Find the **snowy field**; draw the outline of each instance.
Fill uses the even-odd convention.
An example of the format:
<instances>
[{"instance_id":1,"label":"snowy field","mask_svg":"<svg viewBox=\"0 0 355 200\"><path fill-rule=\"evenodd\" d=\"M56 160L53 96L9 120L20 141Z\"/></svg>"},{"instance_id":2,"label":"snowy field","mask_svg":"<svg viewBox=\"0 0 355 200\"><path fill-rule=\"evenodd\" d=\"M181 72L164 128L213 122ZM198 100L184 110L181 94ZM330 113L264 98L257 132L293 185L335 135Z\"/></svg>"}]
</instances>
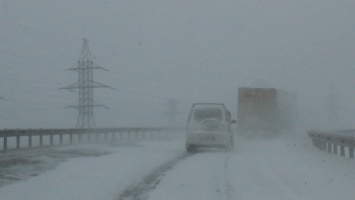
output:
<instances>
[{"instance_id":1,"label":"snowy field","mask_svg":"<svg viewBox=\"0 0 355 200\"><path fill-rule=\"evenodd\" d=\"M235 149L230 152L216 149L204 149L196 153L183 158L162 174L153 189L147 191L141 198L150 200L171 199L221 199L254 200L297 199L314 200L355 199L355 194L353 190L355 185L355 160L325 153L311 146L310 139L305 135L299 138L293 137L287 137L262 140L252 140L236 137ZM61 200L65 199L86 200L109 200L120 199L122 193L131 186L141 181L153 171L157 169L165 163L186 154L183 139L174 140L125 142L119 142L108 144L94 144L67 146L54 148L56 152L91 152L86 156L82 155L67 157L59 162L52 157L43 155L35 159L45 161L50 167L37 175L0 187L0 199L13 200Z\"/></svg>"}]
</instances>

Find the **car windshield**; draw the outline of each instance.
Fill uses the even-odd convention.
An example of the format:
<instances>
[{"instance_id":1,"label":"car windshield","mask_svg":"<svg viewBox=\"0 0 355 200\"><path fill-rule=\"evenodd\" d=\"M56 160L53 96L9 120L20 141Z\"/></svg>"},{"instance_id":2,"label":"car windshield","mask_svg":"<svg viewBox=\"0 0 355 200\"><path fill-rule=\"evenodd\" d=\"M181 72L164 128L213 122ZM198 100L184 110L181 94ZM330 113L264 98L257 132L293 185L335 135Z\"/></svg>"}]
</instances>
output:
<instances>
[{"instance_id":1,"label":"car windshield","mask_svg":"<svg viewBox=\"0 0 355 200\"><path fill-rule=\"evenodd\" d=\"M217 119L219 122L222 118L222 113L221 109L217 108L205 108L203 109L196 109L194 112L194 119L198 121L203 121L209 119Z\"/></svg>"}]
</instances>

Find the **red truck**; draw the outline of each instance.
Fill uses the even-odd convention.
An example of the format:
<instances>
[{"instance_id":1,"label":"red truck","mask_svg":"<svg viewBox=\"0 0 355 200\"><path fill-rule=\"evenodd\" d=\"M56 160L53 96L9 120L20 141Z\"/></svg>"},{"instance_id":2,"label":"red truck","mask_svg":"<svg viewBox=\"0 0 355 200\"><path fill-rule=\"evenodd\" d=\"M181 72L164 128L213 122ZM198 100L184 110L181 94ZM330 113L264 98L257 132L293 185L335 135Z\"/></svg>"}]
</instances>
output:
<instances>
[{"instance_id":1,"label":"red truck","mask_svg":"<svg viewBox=\"0 0 355 200\"><path fill-rule=\"evenodd\" d=\"M296 118L296 95L284 91L278 90L274 88L253 88L241 87L238 91L238 100L237 121L237 125L240 132L243 133L252 131L253 132L272 132L277 133L284 130L290 130L294 125Z\"/></svg>"}]
</instances>

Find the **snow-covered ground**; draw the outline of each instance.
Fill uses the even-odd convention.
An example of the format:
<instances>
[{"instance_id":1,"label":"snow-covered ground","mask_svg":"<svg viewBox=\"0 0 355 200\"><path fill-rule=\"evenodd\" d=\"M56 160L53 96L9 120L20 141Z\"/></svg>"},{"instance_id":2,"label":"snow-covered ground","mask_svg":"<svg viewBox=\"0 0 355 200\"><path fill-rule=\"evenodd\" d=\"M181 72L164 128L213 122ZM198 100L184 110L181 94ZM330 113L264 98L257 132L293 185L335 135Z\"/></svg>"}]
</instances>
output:
<instances>
[{"instance_id":1,"label":"snow-covered ground","mask_svg":"<svg viewBox=\"0 0 355 200\"><path fill-rule=\"evenodd\" d=\"M212 199L225 199L252 200L256 199L265 200L274 200L297 199L314 200L355 199L355 194L354 190L355 182L355 161L348 158L343 158L325 153L311 147L310 141L301 139L291 138L277 138L279 139L257 140L238 140L236 149L230 153L226 153L222 151L203 151L189 158L175 166L173 173L168 173L162 180L159 186L156 190L151 193L149 199Z\"/></svg>"},{"instance_id":2,"label":"snow-covered ground","mask_svg":"<svg viewBox=\"0 0 355 200\"><path fill-rule=\"evenodd\" d=\"M305 134L303 138L285 137L262 140L253 140L236 137L235 149L230 152L216 149L202 150L179 161L169 170L163 173L161 178L153 190L148 192L145 197L151 200L170 199L254 199L271 200L280 199L298 199L317 200L354 199L355 195L353 191L355 184L355 161L351 159L333 155L322 152L312 147L308 138ZM37 176L5 186L0 188L0 199L15 200L73 199L78 200L111 200L116 199L130 186L138 182L162 165L168 161L185 154L184 139L160 141L121 142L106 144L68 146L57 148L64 151L77 149L111 153L99 156L71 158L57 165L55 169L49 170Z\"/></svg>"}]
</instances>

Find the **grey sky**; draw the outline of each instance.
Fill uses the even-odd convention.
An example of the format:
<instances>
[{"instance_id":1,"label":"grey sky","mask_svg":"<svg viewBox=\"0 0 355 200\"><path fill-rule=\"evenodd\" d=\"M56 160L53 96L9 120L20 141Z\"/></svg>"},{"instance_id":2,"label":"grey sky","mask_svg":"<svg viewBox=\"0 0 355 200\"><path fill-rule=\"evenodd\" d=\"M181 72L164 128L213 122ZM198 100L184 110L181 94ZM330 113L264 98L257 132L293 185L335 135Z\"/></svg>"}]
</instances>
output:
<instances>
[{"instance_id":1,"label":"grey sky","mask_svg":"<svg viewBox=\"0 0 355 200\"><path fill-rule=\"evenodd\" d=\"M268 86L297 93L300 117L306 128L330 128L327 120L329 92L336 93L338 100L338 122L332 125L337 128L353 128L355 113L354 65L355 61L355 2L350 0L337 1L329 0L303 0L295 1L273 0L262 1L250 0L197 0L193 1L183 0L134 0L100 0L63 0L59 1L37 0L0 0L0 96L5 98L0 104L0 128L51 128L74 127L77 115L75 110L63 109L68 105L77 104L77 93L57 89L76 81L78 74L64 70L76 64L80 51L82 38L88 38L91 52L96 63L110 70L111 72L95 71L95 81L114 87L117 91L102 89L94 91L95 101L111 108L111 110L95 109L96 124L101 127L132 126L157 126L166 125L169 121L166 115L169 99L178 99L179 123L184 124L191 104L197 102L224 102L236 117L237 88L243 86L250 86L257 82L263 82Z\"/></svg>"}]
</instances>

